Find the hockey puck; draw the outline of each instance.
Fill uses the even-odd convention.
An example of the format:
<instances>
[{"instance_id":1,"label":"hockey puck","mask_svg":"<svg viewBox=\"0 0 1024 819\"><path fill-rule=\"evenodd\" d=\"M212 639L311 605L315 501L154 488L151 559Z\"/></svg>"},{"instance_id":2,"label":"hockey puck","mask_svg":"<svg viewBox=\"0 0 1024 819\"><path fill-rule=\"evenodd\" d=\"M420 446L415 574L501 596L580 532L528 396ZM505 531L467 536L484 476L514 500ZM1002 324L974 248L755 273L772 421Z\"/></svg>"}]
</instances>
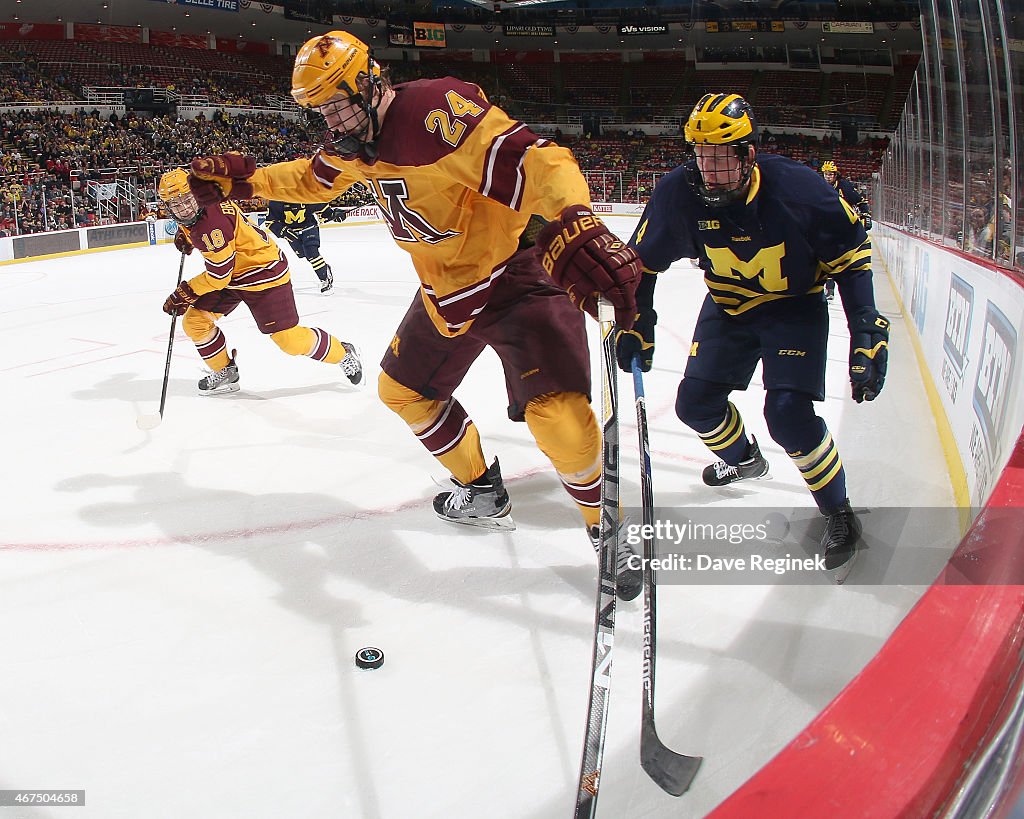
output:
<instances>
[{"instance_id":1,"label":"hockey puck","mask_svg":"<svg viewBox=\"0 0 1024 819\"><path fill-rule=\"evenodd\" d=\"M358 650L355 656L355 664L361 669L376 669L381 667L384 663L384 654L382 650L374 647L365 647Z\"/></svg>"}]
</instances>

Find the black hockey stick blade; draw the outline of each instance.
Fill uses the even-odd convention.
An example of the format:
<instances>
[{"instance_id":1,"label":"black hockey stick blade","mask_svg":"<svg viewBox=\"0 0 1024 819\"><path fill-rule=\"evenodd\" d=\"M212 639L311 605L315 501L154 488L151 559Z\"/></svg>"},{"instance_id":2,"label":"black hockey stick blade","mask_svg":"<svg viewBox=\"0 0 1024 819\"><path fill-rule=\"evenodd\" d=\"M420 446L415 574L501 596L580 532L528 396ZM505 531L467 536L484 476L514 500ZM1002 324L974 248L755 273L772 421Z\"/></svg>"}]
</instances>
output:
<instances>
[{"instance_id":1,"label":"black hockey stick blade","mask_svg":"<svg viewBox=\"0 0 1024 819\"><path fill-rule=\"evenodd\" d=\"M667 747L658 737L653 720L644 720L641 727L641 766L656 784L672 796L681 796L688 790L704 758L680 754Z\"/></svg>"},{"instance_id":2,"label":"black hockey stick blade","mask_svg":"<svg viewBox=\"0 0 1024 819\"><path fill-rule=\"evenodd\" d=\"M656 553L653 538L645 537L643 547L646 564L643 575L645 604L644 633L644 663L641 726L641 766L654 782L671 795L680 796L688 790L702 762L702 758L680 754L668 748L658 737L654 720L657 633L656 624L656 578L652 563ZM641 455L642 520L645 527L653 525L654 511L653 488L645 395L639 356L634 356L631 363L636 401L638 435Z\"/></svg>"}]
</instances>

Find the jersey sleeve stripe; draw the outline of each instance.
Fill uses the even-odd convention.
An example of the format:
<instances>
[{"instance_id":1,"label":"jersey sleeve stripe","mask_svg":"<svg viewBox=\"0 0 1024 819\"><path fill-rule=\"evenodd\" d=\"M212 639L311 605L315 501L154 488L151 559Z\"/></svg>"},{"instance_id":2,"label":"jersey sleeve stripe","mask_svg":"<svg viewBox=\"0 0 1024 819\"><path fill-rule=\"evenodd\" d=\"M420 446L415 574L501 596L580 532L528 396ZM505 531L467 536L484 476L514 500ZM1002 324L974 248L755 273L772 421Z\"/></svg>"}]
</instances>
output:
<instances>
[{"instance_id":1,"label":"jersey sleeve stripe","mask_svg":"<svg viewBox=\"0 0 1024 819\"><path fill-rule=\"evenodd\" d=\"M329 163L320 150L318 150L311 163L311 170L317 181L325 187L329 188L333 187L334 182L341 172L340 170Z\"/></svg>"},{"instance_id":2,"label":"jersey sleeve stripe","mask_svg":"<svg viewBox=\"0 0 1024 819\"><path fill-rule=\"evenodd\" d=\"M478 190L481 194L514 208L521 202L524 180L522 165L526 150L537 144L537 137L522 123L516 123L514 127L496 137L489 148L485 158L483 180Z\"/></svg>"},{"instance_id":3,"label":"jersey sleeve stripe","mask_svg":"<svg viewBox=\"0 0 1024 819\"><path fill-rule=\"evenodd\" d=\"M206 271L214 278L219 279L225 279L233 272L236 256L234 252L223 261L217 262L207 259L205 262Z\"/></svg>"},{"instance_id":4,"label":"jersey sleeve stripe","mask_svg":"<svg viewBox=\"0 0 1024 819\"><path fill-rule=\"evenodd\" d=\"M824 267L828 270L835 272L839 272L856 266L856 263L865 261L870 262L871 252L871 246L870 239L866 239L860 246L849 251L834 260L824 263Z\"/></svg>"}]
</instances>

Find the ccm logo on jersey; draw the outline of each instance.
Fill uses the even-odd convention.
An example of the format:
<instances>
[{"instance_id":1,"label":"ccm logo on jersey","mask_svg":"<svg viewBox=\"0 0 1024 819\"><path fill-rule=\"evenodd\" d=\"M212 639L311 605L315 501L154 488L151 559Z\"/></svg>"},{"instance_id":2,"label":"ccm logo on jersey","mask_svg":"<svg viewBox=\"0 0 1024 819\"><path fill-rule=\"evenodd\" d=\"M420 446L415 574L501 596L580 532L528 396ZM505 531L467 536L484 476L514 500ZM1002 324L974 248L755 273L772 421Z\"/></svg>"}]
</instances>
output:
<instances>
[{"instance_id":1,"label":"ccm logo on jersey","mask_svg":"<svg viewBox=\"0 0 1024 819\"><path fill-rule=\"evenodd\" d=\"M802 357L806 356L806 351L798 350L781 349L777 352L779 356L791 356Z\"/></svg>"},{"instance_id":2,"label":"ccm logo on jersey","mask_svg":"<svg viewBox=\"0 0 1024 819\"><path fill-rule=\"evenodd\" d=\"M720 229L720 220L698 220L698 230L716 230Z\"/></svg>"}]
</instances>

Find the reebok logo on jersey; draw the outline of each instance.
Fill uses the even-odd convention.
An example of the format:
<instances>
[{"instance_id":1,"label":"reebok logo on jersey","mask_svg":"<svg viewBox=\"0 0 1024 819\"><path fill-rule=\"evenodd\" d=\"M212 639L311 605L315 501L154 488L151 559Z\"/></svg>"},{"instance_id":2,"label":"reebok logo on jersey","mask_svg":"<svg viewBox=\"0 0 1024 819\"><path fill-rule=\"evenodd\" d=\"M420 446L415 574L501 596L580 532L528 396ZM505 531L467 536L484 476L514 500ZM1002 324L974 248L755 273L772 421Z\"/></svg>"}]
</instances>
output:
<instances>
[{"instance_id":1,"label":"reebok logo on jersey","mask_svg":"<svg viewBox=\"0 0 1024 819\"><path fill-rule=\"evenodd\" d=\"M720 220L698 220L698 230L716 230L720 229Z\"/></svg>"},{"instance_id":2,"label":"reebok logo on jersey","mask_svg":"<svg viewBox=\"0 0 1024 819\"><path fill-rule=\"evenodd\" d=\"M730 237L731 241L738 242L748 242L752 240L752 237L748 236L734 236Z\"/></svg>"},{"instance_id":3,"label":"reebok logo on jersey","mask_svg":"<svg viewBox=\"0 0 1024 819\"><path fill-rule=\"evenodd\" d=\"M522 373L520 377L522 381L533 375L539 374L540 370L539 368L534 368L529 370Z\"/></svg>"}]
</instances>

